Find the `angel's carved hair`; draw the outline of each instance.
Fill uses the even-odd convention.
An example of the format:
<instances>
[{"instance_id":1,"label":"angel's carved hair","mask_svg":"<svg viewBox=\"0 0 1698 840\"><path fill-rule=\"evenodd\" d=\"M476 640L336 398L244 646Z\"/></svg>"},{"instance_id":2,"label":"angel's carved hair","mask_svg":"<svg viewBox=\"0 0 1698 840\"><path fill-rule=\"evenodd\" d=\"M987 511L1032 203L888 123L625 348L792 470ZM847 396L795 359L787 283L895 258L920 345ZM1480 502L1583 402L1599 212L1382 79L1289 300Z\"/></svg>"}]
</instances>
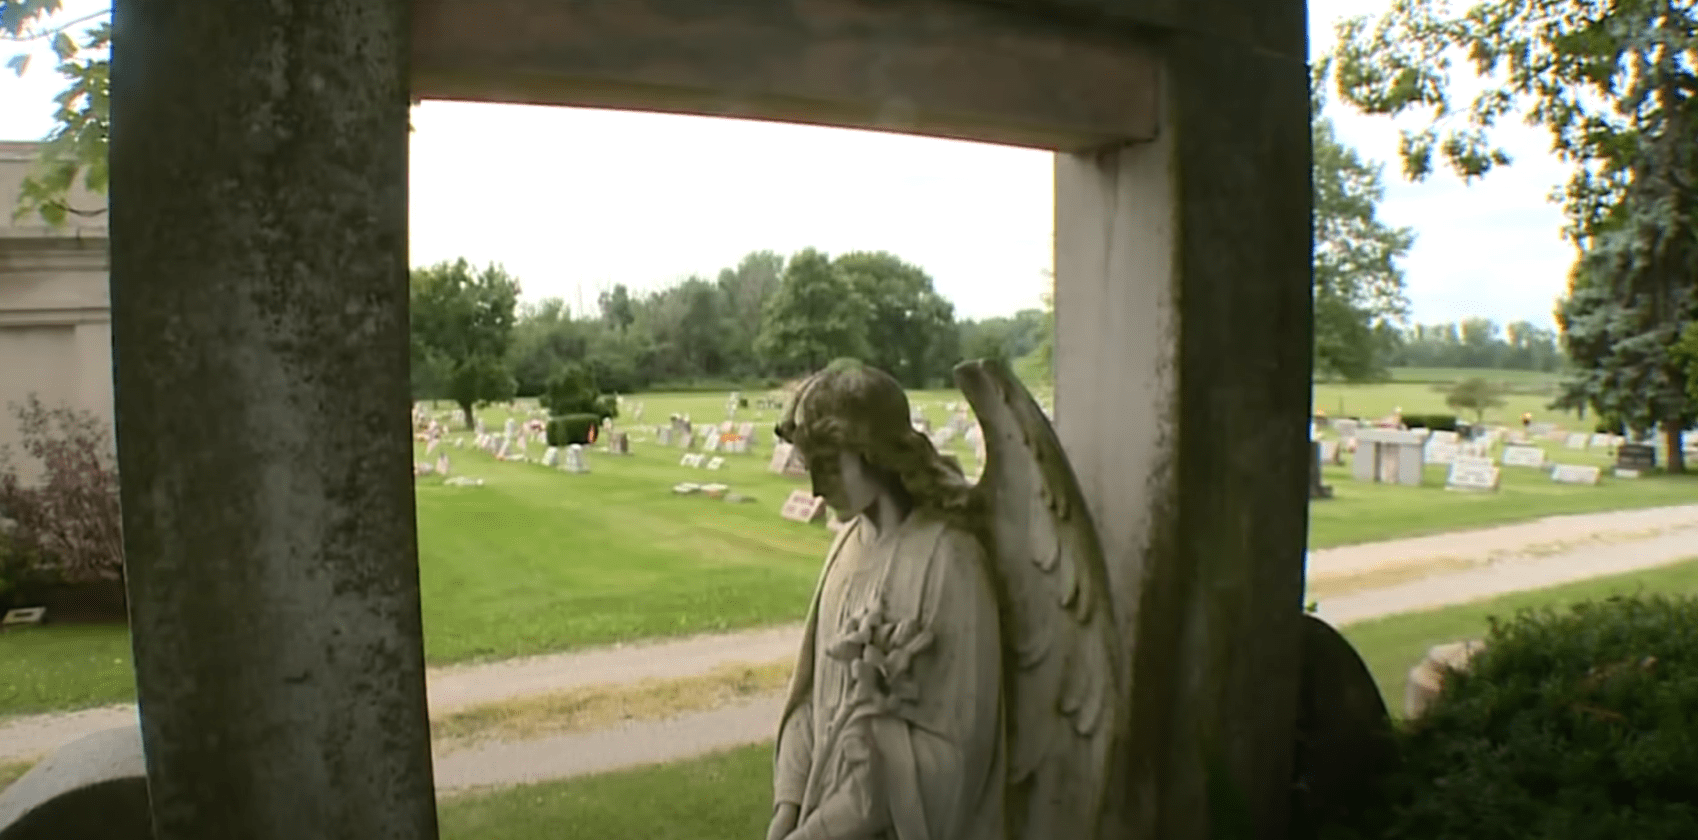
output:
<instances>
[{"instance_id":1,"label":"angel's carved hair","mask_svg":"<svg viewBox=\"0 0 1698 840\"><path fill-rule=\"evenodd\" d=\"M778 438L797 446L806 461L832 459L845 450L860 456L866 463L898 480L916 508L926 510L969 529L977 524L976 497L958 462L938 451L927 436L912 428L910 406L902 386L890 375L852 359L841 359L804 380L791 399L774 432Z\"/></svg>"}]
</instances>

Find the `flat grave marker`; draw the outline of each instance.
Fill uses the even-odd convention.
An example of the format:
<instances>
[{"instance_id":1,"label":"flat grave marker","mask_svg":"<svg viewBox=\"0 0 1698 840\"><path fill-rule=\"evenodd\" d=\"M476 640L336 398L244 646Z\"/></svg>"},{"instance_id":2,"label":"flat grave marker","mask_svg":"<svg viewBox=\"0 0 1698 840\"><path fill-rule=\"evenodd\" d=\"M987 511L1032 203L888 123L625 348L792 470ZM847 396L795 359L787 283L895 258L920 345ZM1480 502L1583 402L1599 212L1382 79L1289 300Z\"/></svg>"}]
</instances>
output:
<instances>
[{"instance_id":1,"label":"flat grave marker","mask_svg":"<svg viewBox=\"0 0 1698 840\"><path fill-rule=\"evenodd\" d=\"M1496 491L1500 488L1501 475L1499 469L1489 459L1474 457L1458 457L1451 464L1446 483L1446 489L1474 491Z\"/></svg>"},{"instance_id":2,"label":"flat grave marker","mask_svg":"<svg viewBox=\"0 0 1698 840\"><path fill-rule=\"evenodd\" d=\"M1594 466L1559 464L1552 467L1551 477L1554 482L1563 484L1596 485L1601 482L1601 468Z\"/></svg>"},{"instance_id":3,"label":"flat grave marker","mask_svg":"<svg viewBox=\"0 0 1698 840\"><path fill-rule=\"evenodd\" d=\"M781 516L785 519L806 524L822 523L826 517L825 498L813 496L809 491L798 489L791 492L781 509Z\"/></svg>"},{"instance_id":4,"label":"flat grave marker","mask_svg":"<svg viewBox=\"0 0 1698 840\"><path fill-rule=\"evenodd\" d=\"M1541 448L1529 445L1512 445L1504 446L1500 462L1505 466L1536 468L1543 468L1545 464L1545 453Z\"/></svg>"}]
</instances>

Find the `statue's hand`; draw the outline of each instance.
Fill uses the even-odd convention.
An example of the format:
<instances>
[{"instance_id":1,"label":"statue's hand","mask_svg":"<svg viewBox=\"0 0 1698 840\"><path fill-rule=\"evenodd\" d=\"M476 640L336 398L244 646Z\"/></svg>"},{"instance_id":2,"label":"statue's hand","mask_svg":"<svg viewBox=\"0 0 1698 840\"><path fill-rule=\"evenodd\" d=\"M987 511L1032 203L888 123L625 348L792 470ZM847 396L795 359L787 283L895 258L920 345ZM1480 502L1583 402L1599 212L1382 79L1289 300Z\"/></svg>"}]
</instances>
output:
<instances>
[{"instance_id":1,"label":"statue's hand","mask_svg":"<svg viewBox=\"0 0 1698 840\"><path fill-rule=\"evenodd\" d=\"M784 840L797 826L799 818L799 806L793 803L780 803L777 807L770 825L767 840Z\"/></svg>"}]
</instances>

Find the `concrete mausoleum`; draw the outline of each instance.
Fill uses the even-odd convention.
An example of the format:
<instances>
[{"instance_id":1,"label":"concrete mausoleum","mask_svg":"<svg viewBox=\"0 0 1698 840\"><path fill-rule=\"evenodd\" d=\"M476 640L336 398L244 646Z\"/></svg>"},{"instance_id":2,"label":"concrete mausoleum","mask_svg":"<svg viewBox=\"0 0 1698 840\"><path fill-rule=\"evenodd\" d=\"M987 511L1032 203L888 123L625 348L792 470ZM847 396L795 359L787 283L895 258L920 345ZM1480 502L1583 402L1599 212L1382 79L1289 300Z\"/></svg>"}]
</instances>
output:
<instances>
[{"instance_id":1,"label":"concrete mausoleum","mask_svg":"<svg viewBox=\"0 0 1698 840\"><path fill-rule=\"evenodd\" d=\"M0 445L16 444L19 430L10 406L33 394L49 407L63 405L85 410L110 423L113 399L105 199L79 189L69 197L69 205L89 215L72 214L64 226L52 227L36 217L13 219L21 184L37 159L38 142L0 142Z\"/></svg>"},{"instance_id":2,"label":"concrete mausoleum","mask_svg":"<svg viewBox=\"0 0 1698 840\"><path fill-rule=\"evenodd\" d=\"M1134 724L1125 744L1124 817L1104 837L1203 840L1211 813L1240 812L1254 838L1287 837L1301 654L1311 360L1309 99L1303 0L753 0L735 4L541 0L293 0L162 4L115 0L111 148L111 321L130 604L148 782L157 840L436 837L436 818L425 698L410 438L407 323L409 103L424 98L619 108L862 127L1024 146L1056 152L1056 418L1104 541L1114 602L1128 645Z\"/></svg>"}]
</instances>

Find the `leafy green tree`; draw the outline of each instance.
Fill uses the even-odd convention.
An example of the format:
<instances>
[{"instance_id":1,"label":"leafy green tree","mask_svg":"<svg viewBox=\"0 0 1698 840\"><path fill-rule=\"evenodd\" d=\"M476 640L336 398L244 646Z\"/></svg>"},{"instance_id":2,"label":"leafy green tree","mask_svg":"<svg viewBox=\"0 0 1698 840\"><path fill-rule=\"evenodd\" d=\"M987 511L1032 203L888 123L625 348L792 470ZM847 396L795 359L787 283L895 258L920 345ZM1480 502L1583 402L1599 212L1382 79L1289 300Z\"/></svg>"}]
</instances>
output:
<instances>
[{"instance_id":1,"label":"leafy green tree","mask_svg":"<svg viewBox=\"0 0 1698 840\"><path fill-rule=\"evenodd\" d=\"M1675 350L1676 357L1684 367L1686 372L1686 387L1688 396L1691 401L1698 403L1698 320L1688 324L1682 334L1682 338Z\"/></svg>"},{"instance_id":2,"label":"leafy green tree","mask_svg":"<svg viewBox=\"0 0 1698 840\"><path fill-rule=\"evenodd\" d=\"M44 141L37 164L23 182L13 218L21 219L33 213L52 225L62 225L70 215L99 215L105 212L103 207L78 208L70 205L68 196L79 178L88 190L104 195L108 180L107 153L110 119L110 76L109 53L112 35L110 21L101 21L79 37L66 29L36 33L49 39L66 87L56 97L56 125ZM25 32L61 9L61 0L0 0L0 32L16 39L31 37ZM28 67L28 56L20 54L7 60L7 66L21 76Z\"/></svg>"},{"instance_id":3,"label":"leafy green tree","mask_svg":"<svg viewBox=\"0 0 1698 840\"><path fill-rule=\"evenodd\" d=\"M1407 255L1415 240L1412 229L1392 227L1377 217L1376 207L1385 199L1381 166L1366 160L1338 140L1332 120L1320 116L1324 103L1321 86L1328 68L1323 62L1317 69L1311 100L1314 249L1313 253L1314 353L1316 373L1323 377L1359 381L1384 375L1391 322L1406 315L1405 278L1399 261Z\"/></svg>"},{"instance_id":4,"label":"leafy green tree","mask_svg":"<svg viewBox=\"0 0 1698 840\"><path fill-rule=\"evenodd\" d=\"M411 276L410 305L413 386L415 398L448 398L461 408L468 428L474 425L473 408L478 405L512 398L517 390L509 359L520 283L496 263L476 272L464 258L412 270Z\"/></svg>"},{"instance_id":5,"label":"leafy green tree","mask_svg":"<svg viewBox=\"0 0 1698 840\"><path fill-rule=\"evenodd\" d=\"M1573 168L1561 197L1568 222L1566 233L1585 254L1576 285L1558 313L1574 368L1558 406L1593 409L1636 426L1656 421L1670 438L1670 471L1684 469L1675 437L1692 416L1670 354L1676 333L1698 310L1698 192L1698 147L1689 140L1698 130L1698 6L1672 0L1541 0L1485 0L1459 13L1433 0L1394 0L1386 14L1353 18L1339 24L1337 78L1343 98L1370 113L1393 115L1425 109L1428 125L1403 131L1400 147L1406 176L1417 180L1432 172L1436 154L1467 181L1511 161L1490 135L1501 120L1515 118L1548 129L1557 155ZM1480 91L1464 104L1453 91L1453 55L1465 54Z\"/></svg>"},{"instance_id":6,"label":"leafy green tree","mask_svg":"<svg viewBox=\"0 0 1698 840\"><path fill-rule=\"evenodd\" d=\"M809 247L788 260L778 288L764 307L761 331L756 340L756 350L771 372L780 375L794 375L818 370L832 360L840 357L867 358L869 305L861 299L849 278L835 268L828 255Z\"/></svg>"},{"instance_id":7,"label":"leafy green tree","mask_svg":"<svg viewBox=\"0 0 1698 840\"><path fill-rule=\"evenodd\" d=\"M1502 385L1477 377L1473 377L1454 384L1446 395L1446 404L1456 410L1473 412L1477 423L1483 422L1484 413L1491 408L1501 407L1504 403Z\"/></svg>"},{"instance_id":8,"label":"leafy green tree","mask_svg":"<svg viewBox=\"0 0 1698 840\"><path fill-rule=\"evenodd\" d=\"M568 362L561 365L550 379L546 390L539 402L553 416L578 415L594 415L602 420L618 416L617 403L613 396L602 394L592 370L586 363Z\"/></svg>"},{"instance_id":9,"label":"leafy green tree","mask_svg":"<svg viewBox=\"0 0 1698 840\"><path fill-rule=\"evenodd\" d=\"M759 361L753 347L760 332L765 304L777 290L784 270L784 257L769 250L749 253L740 260L737 266L721 270L717 282L724 297L727 317L724 344L732 374L749 377L759 372Z\"/></svg>"},{"instance_id":10,"label":"leafy green tree","mask_svg":"<svg viewBox=\"0 0 1698 840\"><path fill-rule=\"evenodd\" d=\"M953 306L936 292L932 278L924 271L888 252L850 252L838 256L831 266L847 279L857 298L866 304L868 311L866 326L867 354L863 359L873 366L887 372L908 387L922 387L948 370L956 334Z\"/></svg>"},{"instance_id":11,"label":"leafy green tree","mask_svg":"<svg viewBox=\"0 0 1698 840\"><path fill-rule=\"evenodd\" d=\"M635 311L633 302L628 289L624 284L617 284L611 290L602 292L598 300L601 317L610 328L621 332L628 329L635 320Z\"/></svg>"}]
</instances>

